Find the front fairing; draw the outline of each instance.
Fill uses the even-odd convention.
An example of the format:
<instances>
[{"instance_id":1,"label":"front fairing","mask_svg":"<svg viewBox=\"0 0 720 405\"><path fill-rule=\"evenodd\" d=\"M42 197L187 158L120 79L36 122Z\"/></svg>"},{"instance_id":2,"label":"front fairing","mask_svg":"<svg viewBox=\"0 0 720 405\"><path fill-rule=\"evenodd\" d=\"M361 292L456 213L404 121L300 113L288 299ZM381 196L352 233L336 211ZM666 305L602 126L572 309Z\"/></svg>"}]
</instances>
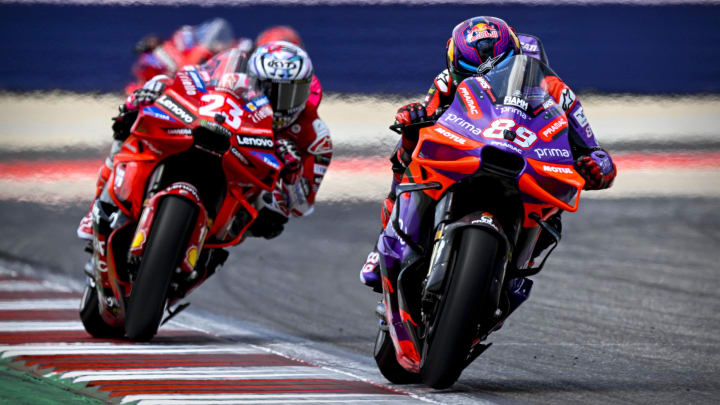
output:
<instances>
[{"instance_id":1,"label":"front fairing","mask_svg":"<svg viewBox=\"0 0 720 405\"><path fill-rule=\"evenodd\" d=\"M179 71L173 81L152 105L142 108L121 153L115 156L122 173L115 177L113 198L124 211L132 217L137 218L142 207L145 186L154 168L162 161L171 156L196 148L215 155L222 160L222 166L229 191L238 199L244 199L259 189L271 190L277 180L281 166L274 153L274 139L272 129L272 112L267 99L254 85L241 74L216 70L217 77L213 77L206 71L189 66Z\"/></svg>"},{"instance_id":2,"label":"front fairing","mask_svg":"<svg viewBox=\"0 0 720 405\"><path fill-rule=\"evenodd\" d=\"M443 185L443 189L427 193L439 197L450 185L483 172L490 172L516 180L525 200L548 203L563 209L573 211L577 209L577 197L584 182L574 169L568 134L568 122L563 111L546 91L545 77L552 74L551 70L537 60L523 56L515 56L485 76L468 78L459 85L451 105L432 127L423 128L412 159L428 173ZM412 181L422 181L422 171L414 170Z\"/></svg>"}]
</instances>

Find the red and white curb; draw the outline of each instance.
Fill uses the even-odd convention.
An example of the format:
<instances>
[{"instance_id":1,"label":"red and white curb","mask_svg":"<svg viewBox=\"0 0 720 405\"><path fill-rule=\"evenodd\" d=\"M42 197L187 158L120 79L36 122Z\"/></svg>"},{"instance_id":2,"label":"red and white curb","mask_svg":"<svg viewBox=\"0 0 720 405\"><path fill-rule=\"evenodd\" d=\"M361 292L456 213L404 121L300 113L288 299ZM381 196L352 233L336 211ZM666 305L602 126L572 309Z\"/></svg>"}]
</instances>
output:
<instances>
[{"instance_id":1,"label":"red and white curb","mask_svg":"<svg viewBox=\"0 0 720 405\"><path fill-rule=\"evenodd\" d=\"M136 403L144 405L187 404L239 404L348 403L413 404L432 401L375 384L353 375L286 356L273 349L255 344L232 342L228 339L188 327L179 322L170 322L161 328L157 337L151 343L137 344L124 340L93 339L85 332L78 318L80 294L76 291L15 273L0 266L0 358L11 361L13 367L33 374L66 382L80 388L80 393L112 403ZM249 331L246 336L251 336L256 332Z\"/></svg>"}]
</instances>

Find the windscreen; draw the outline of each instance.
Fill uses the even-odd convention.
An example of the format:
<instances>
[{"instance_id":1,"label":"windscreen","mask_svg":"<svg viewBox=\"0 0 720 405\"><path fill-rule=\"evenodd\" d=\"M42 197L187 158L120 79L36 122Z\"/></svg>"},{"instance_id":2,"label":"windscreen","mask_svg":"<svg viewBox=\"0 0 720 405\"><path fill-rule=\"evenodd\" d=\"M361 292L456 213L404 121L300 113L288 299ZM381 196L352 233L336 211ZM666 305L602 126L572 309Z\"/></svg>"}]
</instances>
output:
<instances>
[{"instance_id":1,"label":"windscreen","mask_svg":"<svg viewBox=\"0 0 720 405\"><path fill-rule=\"evenodd\" d=\"M548 85L545 80L546 76L555 76L555 72L538 60L525 55L517 55L505 60L484 76L490 85L495 96L498 104L512 105L529 112L539 109L550 96L547 91Z\"/></svg>"}]
</instances>

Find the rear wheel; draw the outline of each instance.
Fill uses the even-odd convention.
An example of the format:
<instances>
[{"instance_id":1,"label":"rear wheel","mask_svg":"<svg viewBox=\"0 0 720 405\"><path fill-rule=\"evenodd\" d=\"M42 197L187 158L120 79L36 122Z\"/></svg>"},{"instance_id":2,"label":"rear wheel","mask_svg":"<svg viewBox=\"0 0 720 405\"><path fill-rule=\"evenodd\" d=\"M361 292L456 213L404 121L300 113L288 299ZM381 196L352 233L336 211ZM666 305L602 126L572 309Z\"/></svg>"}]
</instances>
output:
<instances>
[{"instance_id":1,"label":"rear wheel","mask_svg":"<svg viewBox=\"0 0 720 405\"><path fill-rule=\"evenodd\" d=\"M100 313L100 308L98 298L98 293L95 287L87 285L85 289L81 303L80 312L80 317L85 330L94 337L99 338L121 338L124 334L124 328L112 326L105 322Z\"/></svg>"},{"instance_id":2,"label":"rear wheel","mask_svg":"<svg viewBox=\"0 0 720 405\"><path fill-rule=\"evenodd\" d=\"M499 244L498 239L483 229L470 227L461 232L450 282L442 299L440 308L435 318L421 370L422 381L433 388L440 389L449 387L458 379L465 365L466 359L469 353L481 312L483 301L488 292L493 273L497 265Z\"/></svg>"},{"instance_id":3,"label":"rear wheel","mask_svg":"<svg viewBox=\"0 0 720 405\"><path fill-rule=\"evenodd\" d=\"M419 374L410 372L404 369L397 361L395 349L388 331L380 328L377 335L374 351L374 357L381 374L389 381L395 384L406 384L419 383L421 380Z\"/></svg>"},{"instance_id":4,"label":"rear wheel","mask_svg":"<svg viewBox=\"0 0 720 405\"><path fill-rule=\"evenodd\" d=\"M167 293L173 273L179 264L195 217L195 205L182 197L168 196L161 200L138 271L137 276L133 284L131 293L126 312L125 328L128 338L137 341L146 341L151 339L156 333L161 321L167 299Z\"/></svg>"}]
</instances>

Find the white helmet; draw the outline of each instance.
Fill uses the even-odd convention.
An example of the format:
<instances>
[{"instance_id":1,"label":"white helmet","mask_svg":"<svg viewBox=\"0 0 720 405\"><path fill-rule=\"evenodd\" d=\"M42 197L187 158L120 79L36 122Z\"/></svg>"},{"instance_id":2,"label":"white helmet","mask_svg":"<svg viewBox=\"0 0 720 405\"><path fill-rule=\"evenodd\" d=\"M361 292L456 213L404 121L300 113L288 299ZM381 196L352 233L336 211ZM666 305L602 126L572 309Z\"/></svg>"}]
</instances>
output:
<instances>
[{"instance_id":1,"label":"white helmet","mask_svg":"<svg viewBox=\"0 0 720 405\"><path fill-rule=\"evenodd\" d=\"M310 93L310 86L313 75L312 63L306 52L301 48L289 42L281 41L274 41L266 44L256 49L250 57L248 64L248 73L257 78L263 91L270 101L274 112L273 128L282 129L287 127L293 123L304 109Z\"/></svg>"}]
</instances>

